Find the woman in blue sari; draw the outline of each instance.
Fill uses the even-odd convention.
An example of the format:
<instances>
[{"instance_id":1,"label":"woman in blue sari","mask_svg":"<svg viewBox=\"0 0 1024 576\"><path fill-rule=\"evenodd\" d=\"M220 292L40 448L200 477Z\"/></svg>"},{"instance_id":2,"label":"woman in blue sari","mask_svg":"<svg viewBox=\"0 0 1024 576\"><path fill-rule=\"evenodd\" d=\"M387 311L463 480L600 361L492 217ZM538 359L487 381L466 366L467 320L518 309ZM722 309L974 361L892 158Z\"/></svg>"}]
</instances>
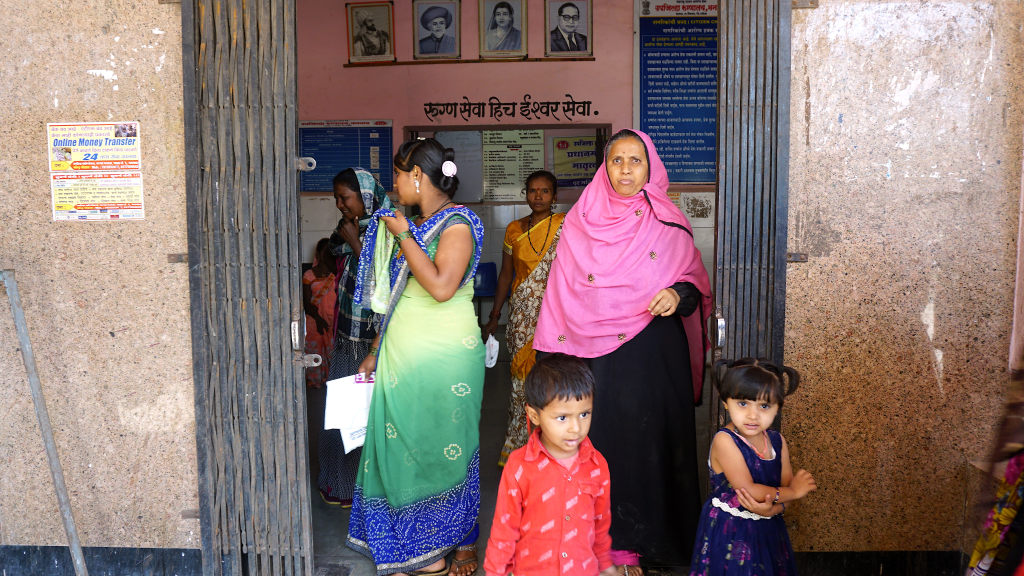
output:
<instances>
[{"instance_id":1,"label":"woman in blue sari","mask_svg":"<svg viewBox=\"0 0 1024 576\"><path fill-rule=\"evenodd\" d=\"M475 571L479 504L479 424L484 374L484 348L472 302L472 282L482 251L483 225L473 212L451 201L458 184L453 152L433 139L406 141L394 156L396 187L401 205L418 207L422 214L411 221L396 211L379 210L369 225L362 248L356 293L360 303L383 315L379 333L359 372L377 374L350 520L348 546L374 559L378 575L442 576L450 572L445 557L455 549L455 569L461 576Z\"/></svg>"}]
</instances>

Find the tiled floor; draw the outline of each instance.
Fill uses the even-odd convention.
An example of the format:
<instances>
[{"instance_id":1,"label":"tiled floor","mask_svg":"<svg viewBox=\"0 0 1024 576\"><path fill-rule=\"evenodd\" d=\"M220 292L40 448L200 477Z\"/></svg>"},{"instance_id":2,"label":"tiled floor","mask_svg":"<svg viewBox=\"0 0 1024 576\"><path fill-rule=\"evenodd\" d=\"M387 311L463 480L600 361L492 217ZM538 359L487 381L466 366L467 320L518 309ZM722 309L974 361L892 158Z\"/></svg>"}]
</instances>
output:
<instances>
[{"instance_id":1,"label":"tiled floor","mask_svg":"<svg viewBox=\"0 0 1024 576\"><path fill-rule=\"evenodd\" d=\"M346 575L345 569L351 569L350 576L373 576L375 572L373 562L344 545L347 533L349 511L338 506L328 505L320 498L316 488L317 463L315 456L318 431L322 425L323 390L310 389L308 395L310 434L310 453L314 456L310 463L311 474L314 554L317 576L323 571L323 576ZM496 464L503 444L511 386L508 354L505 348L504 327L495 336L502 345L497 366L486 371L480 430L481 452L481 495L479 555L481 562L477 574L483 574L482 563L486 549L486 542L493 516L501 470ZM706 461L708 437L706 425L698 425L698 455ZM708 418L707 399L705 405L697 410L697 423L706 423ZM669 570L656 572L665 576L686 573L681 570Z\"/></svg>"}]
</instances>

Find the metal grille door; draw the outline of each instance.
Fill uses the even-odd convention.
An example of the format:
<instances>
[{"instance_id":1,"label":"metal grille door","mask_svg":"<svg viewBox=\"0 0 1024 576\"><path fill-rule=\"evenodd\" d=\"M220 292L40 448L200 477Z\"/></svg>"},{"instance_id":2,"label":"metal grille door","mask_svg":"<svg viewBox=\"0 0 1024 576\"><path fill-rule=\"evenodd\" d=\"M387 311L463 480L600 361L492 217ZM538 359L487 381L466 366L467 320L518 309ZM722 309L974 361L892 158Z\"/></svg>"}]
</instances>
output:
<instances>
[{"instance_id":1,"label":"metal grille door","mask_svg":"<svg viewBox=\"0 0 1024 576\"><path fill-rule=\"evenodd\" d=\"M791 0L724 0L719 3L718 170L718 202L716 252L716 314L719 326L718 351L724 358L764 357L781 362L783 356L788 188Z\"/></svg>"},{"instance_id":2,"label":"metal grille door","mask_svg":"<svg viewBox=\"0 0 1024 576\"><path fill-rule=\"evenodd\" d=\"M312 564L303 369L300 356L301 334L292 334L292 323L302 319L298 232L296 154L295 23L294 0L186 0L182 3L189 252L203 567L204 575L311 575Z\"/></svg>"}]
</instances>

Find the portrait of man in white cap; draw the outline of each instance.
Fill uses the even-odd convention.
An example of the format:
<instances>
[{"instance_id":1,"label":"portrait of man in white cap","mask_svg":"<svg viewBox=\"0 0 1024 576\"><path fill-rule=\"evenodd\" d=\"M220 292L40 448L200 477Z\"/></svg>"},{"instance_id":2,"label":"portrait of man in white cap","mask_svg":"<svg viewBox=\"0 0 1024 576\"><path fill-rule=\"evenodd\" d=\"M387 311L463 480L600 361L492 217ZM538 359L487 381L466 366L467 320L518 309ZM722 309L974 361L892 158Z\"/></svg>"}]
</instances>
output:
<instances>
[{"instance_id":1,"label":"portrait of man in white cap","mask_svg":"<svg viewBox=\"0 0 1024 576\"><path fill-rule=\"evenodd\" d=\"M391 38L388 28L390 21L386 8L380 7L370 9L359 6L355 11L350 10L353 33L352 52L352 59L369 60L377 60L393 54Z\"/></svg>"},{"instance_id":2,"label":"portrait of man in white cap","mask_svg":"<svg viewBox=\"0 0 1024 576\"><path fill-rule=\"evenodd\" d=\"M453 13L455 4L424 4L417 4L419 29L418 55L456 55L458 48L455 36L458 32Z\"/></svg>"}]
</instances>

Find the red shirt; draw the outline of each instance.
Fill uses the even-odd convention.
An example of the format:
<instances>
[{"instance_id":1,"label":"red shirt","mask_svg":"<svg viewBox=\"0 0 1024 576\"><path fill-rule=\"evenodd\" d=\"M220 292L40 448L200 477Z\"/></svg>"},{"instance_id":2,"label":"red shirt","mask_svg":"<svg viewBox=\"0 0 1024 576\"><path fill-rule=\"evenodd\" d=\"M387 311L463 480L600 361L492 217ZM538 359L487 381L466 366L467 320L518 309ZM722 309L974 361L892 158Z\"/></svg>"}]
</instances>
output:
<instances>
[{"instance_id":1,"label":"red shirt","mask_svg":"<svg viewBox=\"0 0 1024 576\"><path fill-rule=\"evenodd\" d=\"M516 576L592 576L613 565L610 555L611 539L608 532L611 524L608 464L586 437L580 444L578 458L569 471L557 462L541 443L538 429L530 437L526 446L512 452L503 470L492 527L487 545L484 566L487 576L505 576L511 572Z\"/></svg>"}]
</instances>

